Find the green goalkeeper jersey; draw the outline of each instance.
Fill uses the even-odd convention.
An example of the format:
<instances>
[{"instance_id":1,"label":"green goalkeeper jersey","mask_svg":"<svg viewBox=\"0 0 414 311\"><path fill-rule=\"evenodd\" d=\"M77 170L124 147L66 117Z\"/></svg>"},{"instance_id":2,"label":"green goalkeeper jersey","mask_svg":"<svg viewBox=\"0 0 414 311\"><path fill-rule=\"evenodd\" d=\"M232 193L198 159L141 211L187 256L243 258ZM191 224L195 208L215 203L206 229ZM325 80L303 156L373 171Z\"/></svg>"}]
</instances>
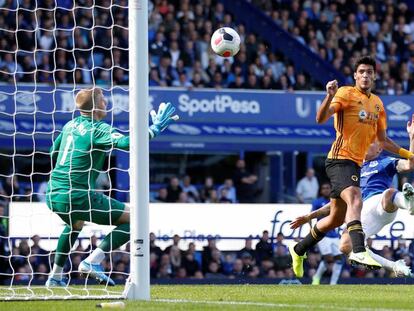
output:
<instances>
[{"instance_id":1,"label":"green goalkeeper jersey","mask_svg":"<svg viewBox=\"0 0 414 311\"><path fill-rule=\"evenodd\" d=\"M125 150L129 150L129 137L118 132L108 124L102 121L98 121L86 116L79 116L68 122L54 142L50 152L53 160L56 160L56 164L52 172L48 185L47 195L49 201L62 203L81 204L89 197L89 192L94 190L96 180L103 167L106 155L109 150L116 148Z\"/></svg>"}]
</instances>

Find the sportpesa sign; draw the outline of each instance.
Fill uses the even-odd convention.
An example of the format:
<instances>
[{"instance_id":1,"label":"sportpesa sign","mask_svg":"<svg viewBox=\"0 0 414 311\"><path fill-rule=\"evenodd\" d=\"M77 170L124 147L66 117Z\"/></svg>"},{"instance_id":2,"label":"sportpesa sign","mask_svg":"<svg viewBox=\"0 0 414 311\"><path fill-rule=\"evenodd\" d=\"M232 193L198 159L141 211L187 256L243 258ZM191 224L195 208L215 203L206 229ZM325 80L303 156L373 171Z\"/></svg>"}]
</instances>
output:
<instances>
[{"instance_id":1,"label":"sportpesa sign","mask_svg":"<svg viewBox=\"0 0 414 311\"><path fill-rule=\"evenodd\" d=\"M229 123L248 123L277 125L286 123L299 125L315 125L315 114L325 94L320 92L298 92L290 93L273 91L239 90L214 90L210 89L192 90L173 88L150 88L149 109L161 102L171 102L176 104L182 120L196 122L200 120L207 122L225 121ZM59 86L58 90L46 85L19 85L18 91L8 85L0 85L0 113L13 114L19 112L46 114L55 112L66 113L71 116L74 110L74 93L72 87ZM382 96L388 115L388 121L394 126L401 126L400 122L409 120L412 112L413 96ZM116 121L128 121L129 102L128 88L116 86L109 92L104 92Z\"/></svg>"},{"instance_id":2,"label":"sportpesa sign","mask_svg":"<svg viewBox=\"0 0 414 311\"><path fill-rule=\"evenodd\" d=\"M190 146L214 151L247 150L298 150L320 152L326 152L332 143L335 134L330 123L321 126L315 123L315 114L325 94L312 92L298 92L292 93L269 91L245 90L214 90L210 89L192 90L176 88L150 88L148 111L162 102L171 102L175 104L181 121L166 130L162 136L150 143L153 149L170 151L184 148L196 149ZM57 89L47 86L19 85L17 90L7 85L0 85L0 135L0 146L12 146L14 134L19 145L24 145L24 139L32 143L31 135L36 132L35 142L37 146L48 146L55 131L61 129L63 125L75 115L74 97L76 93L71 87L61 86ZM383 96L383 100L388 116L388 134L403 146L408 142L405 126L406 121L411 119L413 96ZM129 97L127 88L116 86L110 91L103 92L109 104L109 111L106 121L123 131L129 130Z\"/></svg>"},{"instance_id":3,"label":"sportpesa sign","mask_svg":"<svg viewBox=\"0 0 414 311\"><path fill-rule=\"evenodd\" d=\"M212 113L229 114L227 113L236 114L260 114L260 105L257 101L253 100L250 101L246 100L238 100L229 95L216 95L210 99L199 99L190 97L190 94L182 94L178 96L178 107L179 111L186 113L191 117L198 113Z\"/></svg>"}]
</instances>

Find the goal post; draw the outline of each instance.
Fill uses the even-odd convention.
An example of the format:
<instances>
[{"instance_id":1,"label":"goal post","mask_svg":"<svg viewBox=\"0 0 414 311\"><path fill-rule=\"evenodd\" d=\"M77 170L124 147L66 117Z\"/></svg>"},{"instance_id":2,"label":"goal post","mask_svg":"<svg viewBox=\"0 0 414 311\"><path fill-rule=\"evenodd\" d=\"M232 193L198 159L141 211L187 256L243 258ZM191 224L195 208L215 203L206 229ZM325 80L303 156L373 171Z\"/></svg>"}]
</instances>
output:
<instances>
[{"instance_id":1,"label":"goal post","mask_svg":"<svg viewBox=\"0 0 414 311\"><path fill-rule=\"evenodd\" d=\"M149 143L148 124L149 102L148 69L148 0L114 1L53 1L7 1L0 4L0 166L8 169L0 172L0 180L8 180L10 193L4 193L0 186L0 300L97 299L121 299L150 300L149 221ZM68 286L47 288L45 284L54 264L53 256L65 223L57 215L49 210L45 202L34 202L34 197L46 196L39 189L46 184L52 169L49 152L52 143L67 122L79 115L74 102L76 94L80 89L100 86L110 107L105 121L117 131L130 134L130 148L129 155L123 150L112 148L108 150L109 159L100 173L104 173L110 193L130 206L130 250L124 245L119 249L107 252L103 267L119 286L97 285L96 280L81 278L79 264L98 246L91 241L103 239L115 226L85 225L68 255L62 274L69 277ZM6 221L8 228L3 230ZM58 226L45 225L53 223Z\"/></svg>"},{"instance_id":2,"label":"goal post","mask_svg":"<svg viewBox=\"0 0 414 311\"><path fill-rule=\"evenodd\" d=\"M149 96L148 77L148 0L129 0L129 91L130 135L130 200L131 212L130 216L131 226L130 257L130 279L126 289L126 297L129 299L150 300L149 237L149 142L147 126L148 126L148 100Z\"/></svg>"}]
</instances>

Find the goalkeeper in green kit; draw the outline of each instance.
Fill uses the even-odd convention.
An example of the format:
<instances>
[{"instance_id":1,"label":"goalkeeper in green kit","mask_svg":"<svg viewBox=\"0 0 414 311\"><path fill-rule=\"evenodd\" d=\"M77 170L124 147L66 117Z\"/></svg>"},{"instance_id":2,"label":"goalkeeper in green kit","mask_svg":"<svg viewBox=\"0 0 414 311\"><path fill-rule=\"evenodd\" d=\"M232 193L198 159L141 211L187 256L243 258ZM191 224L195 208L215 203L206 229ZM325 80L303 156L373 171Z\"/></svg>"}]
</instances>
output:
<instances>
[{"instance_id":1,"label":"goalkeeper in green kit","mask_svg":"<svg viewBox=\"0 0 414 311\"><path fill-rule=\"evenodd\" d=\"M47 206L64 221L66 225L59 239L52 271L46 283L47 287L58 286L67 286L67 279L63 277L63 268L70 252L83 226L85 221L103 225L112 225L116 226L113 231L108 234L97 248L84 260L79 264L79 271L96 279L101 284L116 285L103 271L101 263L107 253L121 246L129 241L130 233L129 207L121 202L95 191L95 182L99 173L102 169L107 152L114 148L129 150L129 137L118 132L108 124L102 121L106 116L106 102L100 88L79 90L75 100L77 109L79 109L81 115L68 122L54 142L51 151L52 160L56 160L56 164L51 174L46 195ZM156 137L172 122L178 119L178 115L174 115L175 109L171 103L161 103L157 112L151 111L152 124L149 128L150 139Z\"/></svg>"}]
</instances>

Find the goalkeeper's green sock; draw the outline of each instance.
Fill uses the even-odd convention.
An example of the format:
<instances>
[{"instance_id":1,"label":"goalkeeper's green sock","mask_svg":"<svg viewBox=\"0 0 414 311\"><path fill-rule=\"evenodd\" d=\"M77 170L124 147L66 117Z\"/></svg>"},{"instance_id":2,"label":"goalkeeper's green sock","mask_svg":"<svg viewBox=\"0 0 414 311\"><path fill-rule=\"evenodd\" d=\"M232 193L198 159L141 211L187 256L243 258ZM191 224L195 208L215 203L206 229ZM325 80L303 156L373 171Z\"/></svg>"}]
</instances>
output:
<instances>
[{"instance_id":1,"label":"goalkeeper's green sock","mask_svg":"<svg viewBox=\"0 0 414 311\"><path fill-rule=\"evenodd\" d=\"M62 271L70 251L74 244L80 232L81 231L73 230L70 226L66 225L62 233L59 238L54 262L54 266L52 272L52 277L60 280L62 277Z\"/></svg>"},{"instance_id":2,"label":"goalkeeper's green sock","mask_svg":"<svg viewBox=\"0 0 414 311\"><path fill-rule=\"evenodd\" d=\"M122 224L118 226L109 233L96 249L85 259L86 262L96 264L101 262L104 258L105 252L109 252L118 248L128 242L130 238L130 224Z\"/></svg>"}]
</instances>

